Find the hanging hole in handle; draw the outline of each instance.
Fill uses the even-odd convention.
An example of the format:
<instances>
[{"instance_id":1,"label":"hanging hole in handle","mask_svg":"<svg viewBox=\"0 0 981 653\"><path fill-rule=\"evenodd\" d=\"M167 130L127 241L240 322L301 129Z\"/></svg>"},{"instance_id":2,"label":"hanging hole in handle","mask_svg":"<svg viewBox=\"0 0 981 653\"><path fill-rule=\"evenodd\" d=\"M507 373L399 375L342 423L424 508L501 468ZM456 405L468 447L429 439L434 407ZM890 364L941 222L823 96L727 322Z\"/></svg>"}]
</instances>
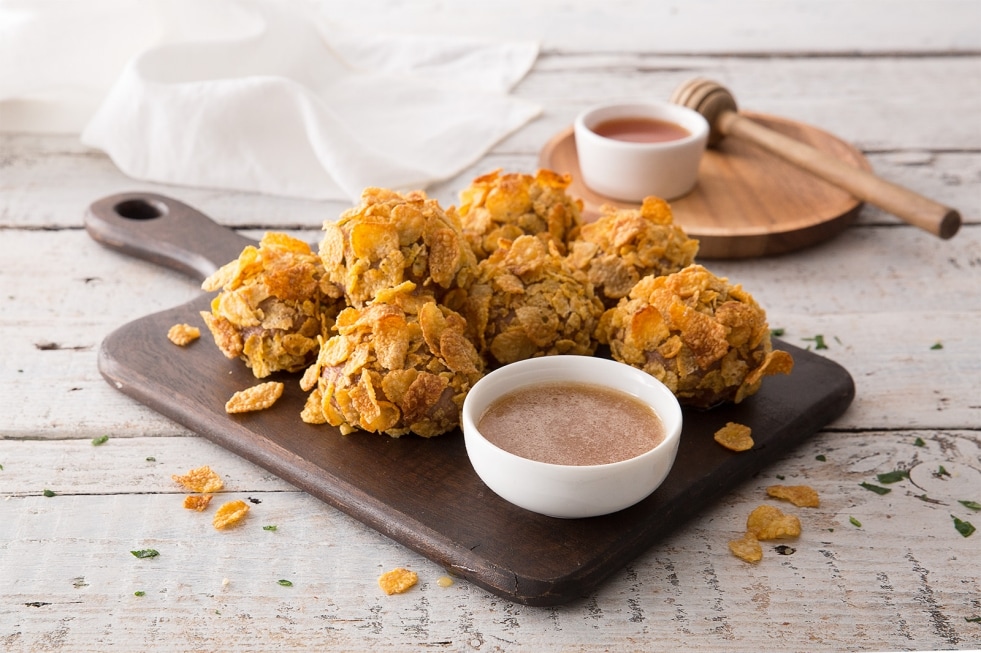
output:
<instances>
[{"instance_id":1,"label":"hanging hole in handle","mask_svg":"<svg viewBox=\"0 0 981 653\"><path fill-rule=\"evenodd\" d=\"M133 220L150 220L158 218L166 214L167 210L165 205L159 202L142 198L122 201L114 207L115 212L122 217Z\"/></svg>"}]
</instances>

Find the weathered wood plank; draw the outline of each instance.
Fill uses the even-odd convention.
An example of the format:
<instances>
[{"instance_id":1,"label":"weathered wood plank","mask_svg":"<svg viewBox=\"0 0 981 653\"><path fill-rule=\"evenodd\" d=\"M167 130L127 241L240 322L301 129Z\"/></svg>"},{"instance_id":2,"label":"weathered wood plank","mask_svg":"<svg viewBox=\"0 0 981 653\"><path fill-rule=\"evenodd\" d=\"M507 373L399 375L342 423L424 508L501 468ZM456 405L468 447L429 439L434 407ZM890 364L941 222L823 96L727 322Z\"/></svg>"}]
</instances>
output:
<instances>
[{"instance_id":1,"label":"weathered wood plank","mask_svg":"<svg viewBox=\"0 0 981 653\"><path fill-rule=\"evenodd\" d=\"M8 650L95 650L141 643L144 647L271 650L329 643L340 650L421 648L600 651L615 643L651 641L670 649L697 644L717 650L823 650L966 647L976 640L975 625L965 620L978 612L979 581L969 566L977 544L955 532L950 514L973 518L956 500L981 493L981 471L969 468L981 455L981 442L975 432L910 431L820 434L635 561L593 595L559 608L539 609L509 604L461 581L446 589L436 584L443 570L200 438L114 439L97 448L86 442L1 442L0 517L11 535L0 545L7 564L1 577L0 637ZM168 476L207 462L225 475L229 487L216 500L257 498L243 527L225 533L212 529L209 516L181 509L181 493ZM742 533L744 516L762 502L799 514L804 528L791 556L779 556L769 543L760 564L748 565L729 555L726 542ZM813 485L823 497L821 508L797 509L765 497L765 486L778 483ZM418 571L421 584L405 596L385 597L374 583L378 574L400 564ZM912 470L912 479L889 485L891 493L881 497L859 486L895 469ZM138 561L128 551L156 547L161 557ZM947 481L934 480L927 473L943 465L955 474ZM57 489L56 497L40 497L42 486ZM103 477L106 485L93 488L91 480ZM63 618L68 605L75 618Z\"/></svg>"}]
</instances>

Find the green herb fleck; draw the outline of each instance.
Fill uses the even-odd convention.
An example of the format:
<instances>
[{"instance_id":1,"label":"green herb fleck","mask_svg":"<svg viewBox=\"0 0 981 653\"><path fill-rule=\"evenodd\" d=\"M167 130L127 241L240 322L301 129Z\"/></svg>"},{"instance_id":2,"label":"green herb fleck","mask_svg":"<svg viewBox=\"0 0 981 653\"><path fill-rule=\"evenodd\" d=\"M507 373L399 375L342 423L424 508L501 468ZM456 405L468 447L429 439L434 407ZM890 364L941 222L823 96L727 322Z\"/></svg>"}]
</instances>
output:
<instances>
[{"instance_id":1,"label":"green herb fleck","mask_svg":"<svg viewBox=\"0 0 981 653\"><path fill-rule=\"evenodd\" d=\"M141 597L145 596L145 591L141 590L138 590L134 592L134 596Z\"/></svg>"},{"instance_id":2,"label":"green herb fleck","mask_svg":"<svg viewBox=\"0 0 981 653\"><path fill-rule=\"evenodd\" d=\"M771 337L780 337L784 335L785 333L785 329L783 328L774 328L769 331L771 332L770 333Z\"/></svg>"},{"instance_id":3,"label":"green herb fleck","mask_svg":"<svg viewBox=\"0 0 981 653\"><path fill-rule=\"evenodd\" d=\"M955 528L964 538L968 537L976 531L975 527L969 522L960 519L953 515L950 516L953 518Z\"/></svg>"},{"instance_id":4,"label":"green herb fleck","mask_svg":"<svg viewBox=\"0 0 981 653\"><path fill-rule=\"evenodd\" d=\"M1 463L0 465L0 471L4 470L3 469L3 465Z\"/></svg>"},{"instance_id":5,"label":"green herb fleck","mask_svg":"<svg viewBox=\"0 0 981 653\"><path fill-rule=\"evenodd\" d=\"M48 497L52 497L57 496L55 492L48 489L44 489L43 492L43 496Z\"/></svg>"},{"instance_id":6,"label":"green herb fleck","mask_svg":"<svg viewBox=\"0 0 981 653\"><path fill-rule=\"evenodd\" d=\"M852 516L849 517L849 522L856 527L861 528L862 526L861 522L859 520Z\"/></svg>"},{"instance_id":7,"label":"green herb fleck","mask_svg":"<svg viewBox=\"0 0 981 653\"><path fill-rule=\"evenodd\" d=\"M91 440L92 446L99 446L106 443L109 439L109 435L103 435L99 437Z\"/></svg>"},{"instance_id":8,"label":"green herb fleck","mask_svg":"<svg viewBox=\"0 0 981 653\"><path fill-rule=\"evenodd\" d=\"M286 587L292 587L293 583L289 580L283 579L281 579L277 581L279 585Z\"/></svg>"},{"instance_id":9,"label":"green herb fleck","mask_svg":"<svg viewBox=\"0 0 981 653\"><path fill-rule=\"evenodd\" d=\"M939 465L937 472L933 475L937 478L940 478L944 476L950 477L951 475L945 468L943 465Z\"/></svg>"},{"instance_id":10,"label":"green herb fleck","mask_svg":"<svg viewBox=\"0 0 981 653\"><path fill-rule=\"evenodd\" d=\"M861 482L860 486L879 495L883 495L887 494L891 492L891 488L886 488L865 482Z\"/></svg>"},{"instance_id":11,"label":"green herb fleck","mask_svg":"<svg viewBox=\"0 0 981 653\"><path fill-rule=\"evenodd\" d=\"M932 350L938 350L943 349L943 346L941 342L937 341L929 348Z\"/></svg>"},{"instance_id":12,"label":"green herb fleck","mask_svg":"<svg viewBox=\"0 0 981 653\"><path fill-rule=\"evenodd\" d=\"M138 558L142 559L147 558L151 558L159 556L159 552L154 549L143 549L139 550L132 550L131 554Z\"/></svg>"},{"instance_id":13,"label":"green herb fleck","mask_svg":"<svg viewBox=\"0 0 981 653\"><path fill-rule=\"evenodd\" d=\"M263 530L268 531L277 531L278 527L275 525L265 525L264 527L263 525Z\"/></svg>"},{"instance_id":14,"label":"green herb fleck","mask_svg":"<svg viewBox=\"0 0 981 653\"><path fill-rule=\"evenodd\" d=\"M914 442L914 446L920 447L924 447L926 443L925 442L921 437L917 437Z\"/></svg>"},{"instance_id":15,"label":"green herb fleck","mask_svg":"<svg viewBox=\"0 0 981 653\"><path fill-rule=\"evenodd\" d=\"M969 617L965 617L965 621L972 623L981 623L981 616L980 616L974 615L976 616Z\"/></svg>"},{"instance_id":16,"label":"green herb fleck","mask_svg":"<svg viewBox=\"0 0 981 653\"><path fill-rule=\"evenodd\" d=\"M147 458L146 456L146 461L151 462L156 462L156 458L152 456L148 456Z\"/></svg>"},{"instance_id":17,"label":"green herb fleck","mask_svg":"<svg viewBox=\"0 0 981 653\"><path fill-rule=\"evenodd\" d=\"M814 348L816 350L820 350L829 349L824 339L823 334L818 334L811 338L802 338L806 341L811 341L815 343Z\"/></svg>"},{"instance_id":18,"label":"green herb fleck","mask_svg":"<svg viewBox=\"0 0 981 653\"><path fill-rule=\"evenodd\" d=\"M973 511L981 511L981 504L975 501L967 500L958 500L961 504Z\"/></svg>"},{"instance_id":19,"label":"green herb fleck","mask_svg":"<svg viewBox=\"0 0 981 653\"><path fill-rule=\"evenodd\" d=\"M877 480L882 483L889 484L900 481L909 477L908 471L902 470L895 470L895 471L879 474L877 474Z\"/></svg>"},{"instance_id":20,"label":"green herb fleck","mask_svg":"<svg viewBox=\"0 0 981 653\"><path fill-rule=\"evenodd\" d=\"M776 477L779 480L785 480L785 476L781 474L777 474Z\"/></svg>"},{"instance_id":21,"label":"green herb fleck","mask_svg":"<svg viewBox=\"0 0 981 653\"><path fill-rule=\"evenodd\" d=\"M826 462L827 459L825 455L821 454L820 454L816 456L815 457L816 460L822 462Z\"/></svg>"},{"instance_id":22,"label":"green herb fleck","mask_svg":"<svg viewBox=\"0 0 981 653\"><path fill-rule=\"evenodd\" d=\"M918 499L925 502L938 505L946 505L942 501L934 499L929 498L925 493L921 495L913 495Z\"/></svg>"}]
</instances>

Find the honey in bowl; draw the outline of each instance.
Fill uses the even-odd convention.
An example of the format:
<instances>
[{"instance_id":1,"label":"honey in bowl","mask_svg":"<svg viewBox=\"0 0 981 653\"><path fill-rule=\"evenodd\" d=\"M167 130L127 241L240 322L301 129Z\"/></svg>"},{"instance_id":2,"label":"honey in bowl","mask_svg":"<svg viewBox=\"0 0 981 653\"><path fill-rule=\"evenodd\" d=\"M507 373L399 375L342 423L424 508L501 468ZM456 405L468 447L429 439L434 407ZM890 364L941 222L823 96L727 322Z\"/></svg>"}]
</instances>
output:
<instances>
[{"instance_id":1,"label":"honey in bowl","mask_svg":"<svg viewBox=\"0 0 981 653\"><path fill-rule=\"evenodd\" d=\"M681 125L665 120L646 117L622 117L602 121L591 128L593 132L601 136L615 140L636 143L660 143L684 139L690 136L691 132Z\"/></svg>"},{"instance_id":2,"label":"honey in bowl","mask_svg":"<svg viewBox=\"0 0 981 653\"><path fill-rule=\"evenodd\" d=\"M577 466L609 464L631 459L653 449L665 438L665 430L660 418L650 406L625 392L593 384L563 381L544 383L510 392L495 400L480 417L477 428L486 439L501 449L527 459L552 464Z\"/></svg>"}]
</instances>

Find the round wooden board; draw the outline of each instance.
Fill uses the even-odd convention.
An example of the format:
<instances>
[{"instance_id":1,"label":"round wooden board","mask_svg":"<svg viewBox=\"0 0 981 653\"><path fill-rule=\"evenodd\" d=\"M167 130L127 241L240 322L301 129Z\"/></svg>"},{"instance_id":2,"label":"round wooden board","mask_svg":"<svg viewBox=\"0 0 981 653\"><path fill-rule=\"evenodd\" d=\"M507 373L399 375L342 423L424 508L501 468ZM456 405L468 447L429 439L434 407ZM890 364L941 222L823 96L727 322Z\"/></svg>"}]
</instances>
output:
<instances>
[{"instance_id":1,"label":"round wooden board","mask_svg":"<svg viewBox=\"0 0 981 653\"><path fill-rule=\"evenodd\" d=\"M836 235L855 219L863 203L850 194L749 143L729 137L706 152L700 165L698 183L692 192L671 202L675 222L700 243L698 259L745 258L786 253L810 246ZM539 166L557 172L571 174L573 180L568 190L569 194L584 201L584 220L595 221L603 204L635 209L639 204L610 199L591 190L582 182L573 132L570 126L550 139L540 153ZM804 124L769 115L741 112L745 116L839 159L857 168L871 170L869 163L855 147L820 129Z\"/></svg>"}]
</instances>

